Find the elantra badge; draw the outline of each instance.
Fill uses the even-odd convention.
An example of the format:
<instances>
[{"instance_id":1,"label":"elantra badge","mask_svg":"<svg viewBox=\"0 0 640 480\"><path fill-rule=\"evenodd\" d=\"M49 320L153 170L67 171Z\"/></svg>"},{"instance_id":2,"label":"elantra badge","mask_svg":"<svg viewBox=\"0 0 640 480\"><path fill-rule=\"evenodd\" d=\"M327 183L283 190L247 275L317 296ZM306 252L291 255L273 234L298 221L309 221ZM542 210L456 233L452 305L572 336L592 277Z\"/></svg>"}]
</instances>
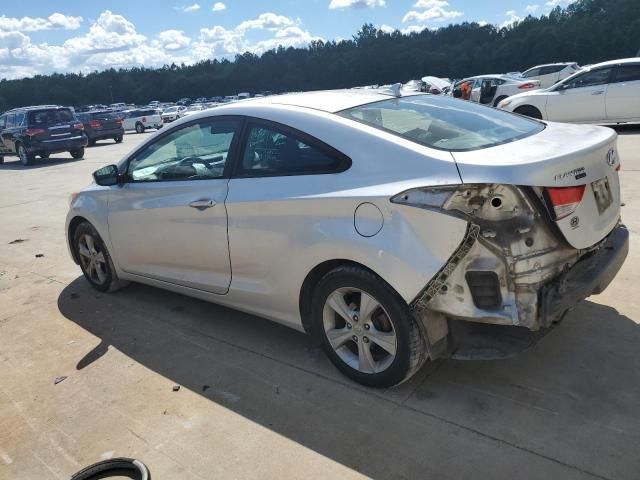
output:
<instances>
[{"instance_id":1,"label":"elantra badge","mask_svg":"<svg viewBox=\"0 0 640 480\"><path fill-rule=\"evenodd\" d=\"M608 165L613 166L616 162L616 153L614 149L612 147L607 153L606 157L607 163Z\"/></svg>"}]
</instances>

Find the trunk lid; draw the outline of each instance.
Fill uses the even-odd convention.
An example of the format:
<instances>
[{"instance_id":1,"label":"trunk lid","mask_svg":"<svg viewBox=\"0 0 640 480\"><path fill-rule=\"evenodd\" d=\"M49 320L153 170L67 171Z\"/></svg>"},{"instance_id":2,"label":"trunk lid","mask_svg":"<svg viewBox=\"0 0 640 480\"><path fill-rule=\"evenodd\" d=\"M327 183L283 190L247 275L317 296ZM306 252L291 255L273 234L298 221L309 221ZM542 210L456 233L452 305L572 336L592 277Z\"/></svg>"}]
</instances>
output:
<instances>
[{"instance_id":1,"label":"trunk lid","mask_svg":"<svg viewBox=\"0 0 640 480\"><path fill-rule=\"evenodd\" d=\"M618 223L620 216L620 189L618 173L619 161L616 143L617 135L612 129L594 126L549 123L544 131L523 139L489 148L465 152L453 152L463 183L494 183L538 187L543 194L544 202L557 225L569 244L578 249L588 248L602 240ZM575 187L584 186L584 191L570 212L558 219L555 215L553 202L566 196L559 187Z\"/></svg>"}]
</instances>

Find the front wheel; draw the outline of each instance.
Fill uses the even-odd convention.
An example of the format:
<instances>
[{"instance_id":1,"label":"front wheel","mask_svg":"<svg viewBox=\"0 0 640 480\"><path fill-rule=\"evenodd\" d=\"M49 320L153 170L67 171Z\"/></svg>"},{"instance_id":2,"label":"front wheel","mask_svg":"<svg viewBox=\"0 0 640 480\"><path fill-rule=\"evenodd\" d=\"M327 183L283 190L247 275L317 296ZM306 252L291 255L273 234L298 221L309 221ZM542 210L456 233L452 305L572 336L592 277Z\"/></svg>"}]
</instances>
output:
<instances>
[{"instance_id":1,"label":"front wheel","mask_svg":"<svg viewBox=\"0 0 640 480\"><path fill-rule=\"evenodd\" d=\"M137 123L135 126L135 131L139 134L144 133L145 129L144 125L140 123Z\"/></svg>"},{"instance_id":2,"label":"front wheel","mask_svg":"<svg viewBox=\"0 0 640 480\"><path fill-rule=\"evenodd\" d=\"M0 156L0 164L4 163L4 157L2 156Z\"/></svg>"},{"instance_id":3,"label":"front wheel","mask_svg":"<svg viewBox=\"0 0 640 480\"><path fill-rule=\"evenodd\" d=\"M103 292L113 291L126 285L126 283L119 280L117 276L109 253L100 236L94 227L88 222L81 222L73 233L73 245L83 273L88 282L96 289Z\"/></svg>"},{"instance_id":4,"label":"front wheel","mask_svg":"<svg viewBox=\"0 0 640 480\"><path fill-rule=\"evenodd\" d=\"M337 368L348 377L361 384L378 388L385 388L407 381L426 361L426 349L424 339L417 323L403 299L385 282L374 274L362 268L351 266L344 266L331 271L320 280L314 292L312 308L312 333L320 342L324 351Z\"/></svg>"},{"instance_id":5,"label":"front wheel","mask_svg":"<svg viewBox=\"0 0 640 480\"><path fill-rule=\"evenodd\" d=\"M493 104L493 106L497 108L500 102L501 102L507 98L509 97L503 95L497 98L496 99Z\"/></svg>"},{"instance_id":6,"label":"front wheel","mask_svg":"<svg viewBox=\"0 0 640 480\"><path fill-rule=\"evenodd\" d=\"M114 141L117 143L122 143L123 139L123 136L116 136L118 137L114 137Z\"/></svg>"},{"instance_id":7,"label":"front wheel","mask_svg":"<svg viewBox=\"0 0 640 480\"><path fill-rule=\"evenodd\" d=\"M514 112L515 113L526 116L536 119L542 119L542 115L540 111L535 107L527 105L523 106L522 106L515 109Z\"/></svg>"},{"instance_id":8,"label":"front wheel","mask_svg":"<svg viewBox=\"0 0 640 480\"><path fill-rule=\"evenodd\" d=\"M69 153L71 154L72 158L76 159L80 159L84 157L85 151L84 147L79 149L70 151Z\"/></svg>"}]
</instances>

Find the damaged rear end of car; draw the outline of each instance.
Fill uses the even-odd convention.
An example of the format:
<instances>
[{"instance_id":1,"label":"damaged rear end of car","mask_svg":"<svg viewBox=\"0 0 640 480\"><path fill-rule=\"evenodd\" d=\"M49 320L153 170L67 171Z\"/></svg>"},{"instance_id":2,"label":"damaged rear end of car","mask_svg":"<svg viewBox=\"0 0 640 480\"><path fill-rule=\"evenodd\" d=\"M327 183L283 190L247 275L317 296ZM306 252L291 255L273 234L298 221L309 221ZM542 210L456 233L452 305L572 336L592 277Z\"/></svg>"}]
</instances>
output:
<instances>
[{"instance_id":1,"label":"damaged rear end of car","mask_svg":"<svg viewBox=\"0 0 640 480\"><path fill-rule=\"evenodd\" d=\"M627 255L629 234L620 217L619 160L616 147L616 134L611 130L591 126L588 133L582 128L548 125L542 132L509 145L501 145L481 150L453 153L463 182L459 185L414 188L396 195L391 201L395 204L433 210L465 220L467 224L467 234L449 260L411 303L412 310L427 323L447 321L448 348L443 350L462 358L491 358L508 356L530 346L581 301L604 290L619 271ZM521 327L514 340L514 329L492 327L497 326ZM483 329L478 324L493 325ZM537 151L535 158L526 158Z\"/></svg>"}]
</instances>

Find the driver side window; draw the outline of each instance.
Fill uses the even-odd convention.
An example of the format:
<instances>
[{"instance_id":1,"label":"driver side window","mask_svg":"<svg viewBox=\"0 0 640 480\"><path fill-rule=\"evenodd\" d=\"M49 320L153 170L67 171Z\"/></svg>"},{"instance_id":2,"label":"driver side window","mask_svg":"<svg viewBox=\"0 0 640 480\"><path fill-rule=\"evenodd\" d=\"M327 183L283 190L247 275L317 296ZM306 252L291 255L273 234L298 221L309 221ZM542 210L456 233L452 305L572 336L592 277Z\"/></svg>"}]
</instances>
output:
<instances>
[{"instance_id":1,"label":"driver side window","mask_svg":"<svg viewBox=\"0 0 640 480\"><path fill-rule=\"evenodd\" d=\"M219 178L223 176L227 158L235 136L240 128L240 120L234 119L221 119L213 120L209 119L185 126L166 135L139 152L130 160L127 170L127 175L130 181L136 182L190 180L202 180Z\"/></svg>"},{"instance_id":2,"label":"driver side window","mask_svg":"<svg viewBox=\"0 0 640 480\"><path fill-rule=\"evenodd\" d=\"M566 84L568 89L601 85L608 84L612 68L604 68L584 73L576 77Z\"/></svg>"}]
</instances>

